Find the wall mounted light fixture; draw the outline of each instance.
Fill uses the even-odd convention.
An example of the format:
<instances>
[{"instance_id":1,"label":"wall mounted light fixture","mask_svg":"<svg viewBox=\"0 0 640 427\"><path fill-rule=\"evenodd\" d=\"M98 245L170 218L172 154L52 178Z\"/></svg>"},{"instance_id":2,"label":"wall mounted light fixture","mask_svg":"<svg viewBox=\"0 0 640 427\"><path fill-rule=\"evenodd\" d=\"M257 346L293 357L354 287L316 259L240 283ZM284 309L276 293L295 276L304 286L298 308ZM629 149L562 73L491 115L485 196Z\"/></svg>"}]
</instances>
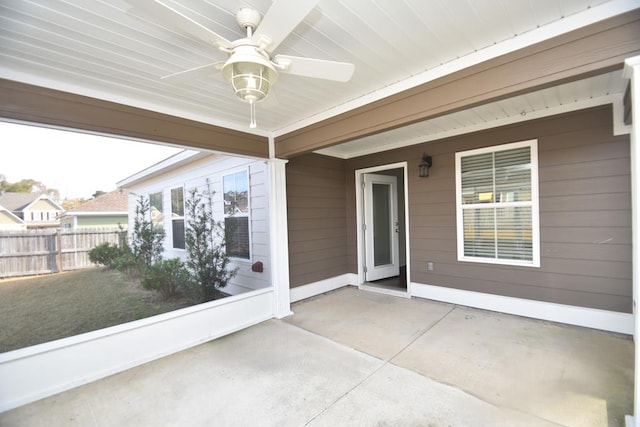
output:
<instances>
[{"instance_id":1,"label":"wall mounted light fixture","mask_svg":"<svg viewBox=\"0 0 640 427\"><path fill-rule=\"evenodd\" d=\"M429 175L429 169L432 165L432 157L424 153L422 157L422 161L419 165L419 176L422 177L428 177Z\"/></svg>"}]
</instances>

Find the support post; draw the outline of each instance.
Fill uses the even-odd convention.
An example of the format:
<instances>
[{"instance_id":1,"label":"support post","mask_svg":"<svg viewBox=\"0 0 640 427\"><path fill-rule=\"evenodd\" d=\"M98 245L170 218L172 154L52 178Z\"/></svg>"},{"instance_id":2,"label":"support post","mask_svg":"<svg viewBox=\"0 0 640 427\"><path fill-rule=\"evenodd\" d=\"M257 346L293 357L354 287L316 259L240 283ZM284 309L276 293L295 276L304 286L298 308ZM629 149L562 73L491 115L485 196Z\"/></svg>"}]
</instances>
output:
<instances>
[{"instance_id":1,"label":"support post","mask_svg":"<svg viewBox=\"0 0 640 427\"><path fill-rule=\"evenodd\" d=\"M632 275L633 297L634 331L635 360L634 387L634 416L626 416L626 427L640 427L640 416L638 412L640 408L640 320L638 309L638 298L640 294L640 188L640 141L639 127L640 123L640 56L636 56L625 61L625 75L630 81L631 87L632 119L630 143L631 175L632 221Z\"/></svg>"},{"instance_id":2,"label":"support post","mask_svg":"<svg viewBox=\"0 0 640 427\"><path fill-rule=\"evenodd\" d=\"M274 288L274 317L282 318L293 314L290 308L288 232L286 183L286 172L285 167L287 160L272 158L267 161L269 172L269 215L271 283Z\"/></svg>"}]
</instances>

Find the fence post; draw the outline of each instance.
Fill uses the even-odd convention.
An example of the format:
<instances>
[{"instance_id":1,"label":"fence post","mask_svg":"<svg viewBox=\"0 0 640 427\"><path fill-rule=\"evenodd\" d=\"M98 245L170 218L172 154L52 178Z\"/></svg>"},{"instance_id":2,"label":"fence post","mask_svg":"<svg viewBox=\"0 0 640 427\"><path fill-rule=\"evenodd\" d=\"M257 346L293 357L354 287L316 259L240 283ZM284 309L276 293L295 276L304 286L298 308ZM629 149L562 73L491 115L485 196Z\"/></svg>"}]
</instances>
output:
<instances>
[{"instance_id":1,"label":"fence post","mask_svg":"<svg viewBox=\"0 0 640 427\"><path fill-rule=\"evenodd\" d=\"M63 268L62 249L62 243L61 230L59 227L56 234L57 238L56 237L57 245L57 264L58 272L63 272Z\"/></svg>"}]
</instances>

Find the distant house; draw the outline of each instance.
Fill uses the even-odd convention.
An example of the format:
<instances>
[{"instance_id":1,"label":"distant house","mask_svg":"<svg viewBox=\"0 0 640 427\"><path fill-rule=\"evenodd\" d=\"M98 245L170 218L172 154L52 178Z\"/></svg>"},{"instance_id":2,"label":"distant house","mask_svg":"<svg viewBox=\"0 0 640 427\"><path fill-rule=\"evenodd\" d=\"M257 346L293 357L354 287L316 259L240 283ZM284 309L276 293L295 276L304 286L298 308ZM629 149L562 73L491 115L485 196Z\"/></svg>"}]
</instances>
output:
<instances>
[{"instance_id":1,"label":"distant house","mask_svg":"<svg viewBox=\"0 0 640 427\"><path fill-rule=\"evenodd\" d=\"M65 211L60 205L46 195L39 193L18 193L8 192L0 195L0 205L17 217L23 221L27 228L38 228L57 227L60 223L58 217Z\"/></svg>"},{"instance_id":2,"label":"distant house","mask_svg":"<svg viewBox=\"0 0 640 427\"><path fill-rule=\"evenodd\" d=\"M109 228L121 226L126 228L128 224L128 191L124 190L115 190L88 201L72 209L65 212L60 218L61 227L65 229L98 228Z\"/></svg>"},{"instance_id":3,"label":"distant house","mask_svg":"<svg viewBox=\"0 0 640 427\"><path fill-rule=\"evenodd\" d=\"M27 227L24 221L8 210L4 207L0 205L0 230L26 230Z\"/></svg>"}]
</instances>

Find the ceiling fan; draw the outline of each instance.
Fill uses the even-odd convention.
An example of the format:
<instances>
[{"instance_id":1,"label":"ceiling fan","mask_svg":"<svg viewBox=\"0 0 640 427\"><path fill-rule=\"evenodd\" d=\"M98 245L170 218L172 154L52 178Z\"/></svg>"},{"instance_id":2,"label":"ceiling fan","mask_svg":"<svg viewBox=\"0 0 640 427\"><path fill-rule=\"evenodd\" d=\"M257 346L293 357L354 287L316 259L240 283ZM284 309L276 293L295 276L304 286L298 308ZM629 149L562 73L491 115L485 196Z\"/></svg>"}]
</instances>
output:
<instances>
[{"instance_id":1,"label":"ceiling fan","mask_svg":"<svg viewBox=\"0 0 640 427\"><path fill-rule=\"evenodd\" d=\"M226 60L182 71L162 77L167 79L182 76L201 74L213 69L220 70L222 75L231 85L235 93L241 100L249 103L251 115L250 128L256 128L255 104L266 98L270 89L278 80L279 72L308 77L344 82L350 79L356 67L350 63L332 61L285 55L273 55L274 51L310 12L320 0L276 0L263 17L254 9L246 7L239 9L236 14L236 22L246 32L245 36L234 41L230 41L181 12L168 0L128 0L133 6L130 13L136 16L157 21L161 21L178 29L196 39L216 47L228 55Z\"/></svg>"}]
</instances>

